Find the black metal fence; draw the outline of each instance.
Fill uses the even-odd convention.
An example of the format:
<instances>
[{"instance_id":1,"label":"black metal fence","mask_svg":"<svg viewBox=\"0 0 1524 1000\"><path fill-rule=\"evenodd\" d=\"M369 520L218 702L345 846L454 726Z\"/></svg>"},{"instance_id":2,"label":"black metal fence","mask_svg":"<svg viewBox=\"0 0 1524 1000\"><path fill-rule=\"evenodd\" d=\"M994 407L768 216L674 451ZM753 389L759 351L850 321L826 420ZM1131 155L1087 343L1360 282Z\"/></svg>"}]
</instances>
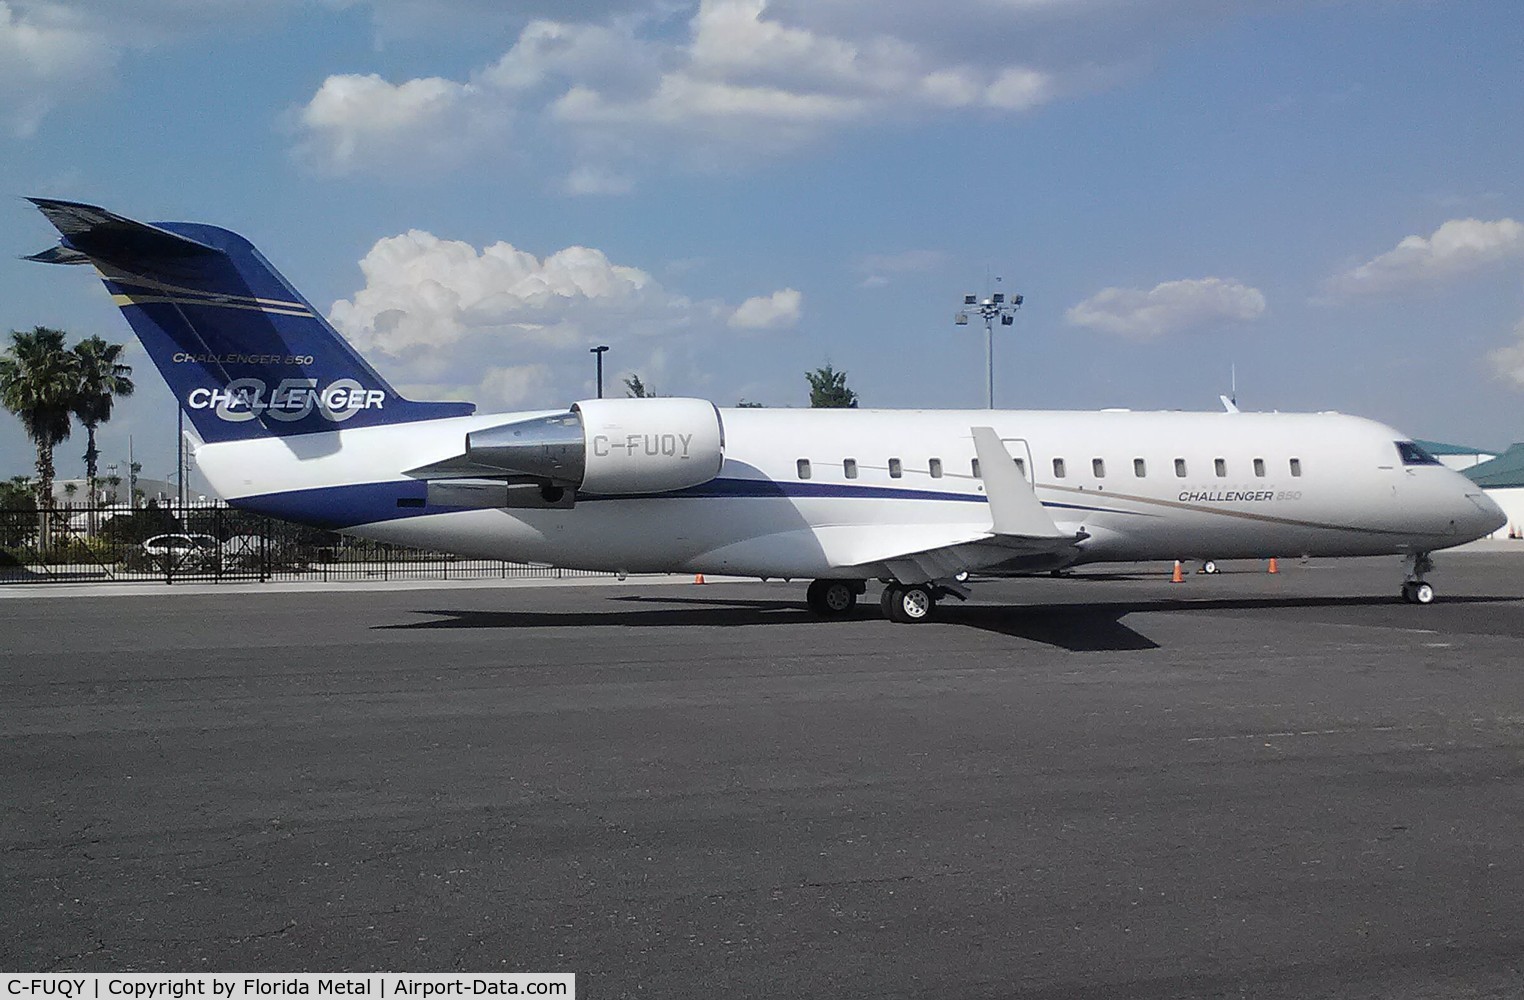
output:
<instances>
[{"instance_id":1,"label":"black metal fence","mask_svg":"<svg viewBox=\"0 0 1524 1000\"><path fill-rule=\"evenodd\" d=\"M45 509L0 509L0 583L81 583L123 581L177 582L548 578L607 575L499 560L475 559L364 540L286 522L224 506L196 505L180 508L152 503L142 508L67 506Z\"/></svg>"}]
</instances>

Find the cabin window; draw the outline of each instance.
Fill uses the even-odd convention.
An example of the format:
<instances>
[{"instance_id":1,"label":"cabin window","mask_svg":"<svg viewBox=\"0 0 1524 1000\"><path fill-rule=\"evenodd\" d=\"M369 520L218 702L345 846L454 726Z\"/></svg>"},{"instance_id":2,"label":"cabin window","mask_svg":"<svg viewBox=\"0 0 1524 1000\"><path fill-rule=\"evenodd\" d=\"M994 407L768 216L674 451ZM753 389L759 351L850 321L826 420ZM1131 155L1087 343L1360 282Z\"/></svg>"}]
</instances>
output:
<instances>
[{"instance_id":1,"label":"cabin window","mask_svg":"<svg viewBox=\"0 0 1524 1000\"><path fill-rule=\"evenodd\" d=\"M1292 458L1289 460L1290 474L1294 477L1300 477L1302 473L1301 463L1299 458Z\"/></svg>"},{"instance_id":2,"label":"cabin window","mask_svg":"<svg viewBox=\"0 0 1524 1000\"><path fill-rule=\"evenodd\" d=\"M1266 474L1265 461L1261 458L1255 458L1253 461L1253 468L1255 476L1263 478Z\"/></svg>"},{"instance_id":3,"label":"cabin window","mask_svg":"<svg viewBox=\"0 0 1524 1000\"><path fill-rule=\"evenodd\" d=\"M888 465L889 476L896 479L901 478L903 473L901 460L897 458L889 458Z\"/></svg>"},{"instance_id":4,"label":"cabin window","mask_svg":"<svg viewBox=\"0 0 1524 1000\"><path fill-rule=\"evenodd\" d=\"M1066 477L1065 462L1064 458L1054 458L1052 461L1053 474L1055 478L1061 479Z\"/></svg>"},{"instance_id":5,"label":"cabin window","mask_svg":"<svg viewBox=\"0 0 1524 1000\"><path fill-rule=\"evenodd\" d=\"M1105 464L1103 459L1095 457L1092 461L1092 471L1095 478L1105 478Z\"/></svg>"},{"instance_id":6,"label":"cabin window","mask_svg":"<svg viewBox=\"0 0 1524 1000\"><path fill-rule=\"evenodd\" d=\"M1182 458L1176 458L1174 461L1174 467L1176 476L1184 479L1187 475L1187 467L1186 460Z\"/></svg>"},{"instance_id":7,"label":"cabin window","mask_svg":"<svg viewBox=\"0 0 1524 1000\"><path fill-rule=\"evenodd\" d=\"M858 465L855 459L849 458L843 460L843 469L845 478L850 479L858 479Z\"/></svg>"},{"instance_id":8,"label":"cabin window","mask_svg":"<svg viewBox=\"0 0 1524 1000\"><path fill-rule=\"evenodd\" d=\"M1221 458L1215 458L1214 463L1215 473L1217 477L1226 477L1227 471L1225 459Z\"/></svg>"},{"instance_id":9,"label":"cabin window","mask_svg":"<svg viewBox=\"0 0 1524 1000\"><path fill-rule=\"evenodd\" d=\"M811 478L811 467L810 460L802 458L797 460L796 465L798 478L802 480L806 480Z\"/></svg>"},{"instance_id":10,"label":"cabin window","mask_svg":"<svg viewBox=\"0 0 1524 1000\"><path fill-rule=\"evenodd\" d=\"M943 478L943 468L942 461L938 458L930 458L928 464L928 470L931 478Z\"/></svg>"},{"instance_id":11,"label":"cabin window","mask_svg":"<svg viewBox=\"0 0 1524 1000\"><path fill-rule=\"evenodd\" d=\"M1013 460L1017 470L1024 478L1026 474L1025 463L1024 458L1016 457Z\"/></svg>"},{"instance_id":12,"label":"cabin window","mask_svg":"<svg viewBox=\"0 0 1524 1000\"><path fill-rule=\"evenodd\" d=\"M981 478L980 462L977 458L971 459L971 475L975 478Z\"/></svg>"},{"instance_id":13,"label":"cabin window","mask_svg":"<svg viewBox=\"0 0 1524 1000\"><path fill-rule=\"evenodd\" d=\"M1139 478L1145 478L1147 473L1146 468L1146 461L1142 458L1135 458L1133 464L1135 476Z\"/></svg>"}]
</instances>

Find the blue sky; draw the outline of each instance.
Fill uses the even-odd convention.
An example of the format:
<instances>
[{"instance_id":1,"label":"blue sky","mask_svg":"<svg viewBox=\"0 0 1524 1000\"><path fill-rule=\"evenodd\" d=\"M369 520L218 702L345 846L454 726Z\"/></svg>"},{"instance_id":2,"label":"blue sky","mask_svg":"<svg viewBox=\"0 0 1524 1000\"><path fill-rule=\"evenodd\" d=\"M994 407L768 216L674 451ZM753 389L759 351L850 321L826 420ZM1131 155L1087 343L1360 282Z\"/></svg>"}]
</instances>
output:
<instances>
[{"instance_id":1,"label":"blue sky","mask_svg":"<svg viewBox=\"0 0 1524 1000\"><path fill-rule=\"evenodd\" d=\"M867 406L979 406L984 398L983 327L952 325L961 294L1000 285L1028 299L1014 326L997 330L997 403L1018 408L1215 408L1234 364L1245 409L1341 409L1382 419L1421 437L1500 447L1524 434L1524 15L1517 2L1102 0L525 0L0 0L0 173L12 198L0 200L0 330L45 325L127 341L131 332L87 272L14 260L49 244L50 229L20 196L74 197L141 219L212 222L244 233L396 384L422 397L473 399L486 409L557 407L592 394L591 345L608 343L611 373L636 372L663 393L803 406L807 368L843 367ZM173 468L174 404L146 358L133 348L140 391L101 435L108 462L124 457L129 433L150 477ZM0 416L0 474L28 472L32 451L14 420ZM58 449L61 474L77 473L83 436Z\"/></svg>"}]
</instances>

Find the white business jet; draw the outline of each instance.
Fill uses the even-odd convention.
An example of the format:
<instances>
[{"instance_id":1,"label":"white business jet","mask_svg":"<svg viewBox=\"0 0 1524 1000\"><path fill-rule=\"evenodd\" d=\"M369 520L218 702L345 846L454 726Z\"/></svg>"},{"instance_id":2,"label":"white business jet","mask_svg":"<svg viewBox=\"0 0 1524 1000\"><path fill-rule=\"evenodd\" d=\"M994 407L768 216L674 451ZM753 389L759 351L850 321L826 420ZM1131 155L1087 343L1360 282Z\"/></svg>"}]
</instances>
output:
<instances>
[{"instance_id":1,"label":"white business jet","mask_svg":"<svg viewBox=\"0 0 1524 1000\"><path fill-rule=\"evenodd\" d=\"M850 614L870 579L881 581L884 614L898 623L931 619L939 598L967 596L967 577L1039 573L1092 562L1252 557L1402 555L1404 600L1421 605L1433 601L1430 552L1482 537L1504 524L1504 514L1473 483L1445 467L1401 433L1373 421L1337 414L1133 412L721 409L700 398L588 399L561 410L479 415L470 403L411 401L400 396L244 238L217 227L184 223L143 224L82 203L32 199L63 238L32 260L93 265L184 409L199 439L194 462L214 489L236 507L391 543L594 570L700 573L812 580L806 602L823 616Z\"/></svg>"}]
</instances>

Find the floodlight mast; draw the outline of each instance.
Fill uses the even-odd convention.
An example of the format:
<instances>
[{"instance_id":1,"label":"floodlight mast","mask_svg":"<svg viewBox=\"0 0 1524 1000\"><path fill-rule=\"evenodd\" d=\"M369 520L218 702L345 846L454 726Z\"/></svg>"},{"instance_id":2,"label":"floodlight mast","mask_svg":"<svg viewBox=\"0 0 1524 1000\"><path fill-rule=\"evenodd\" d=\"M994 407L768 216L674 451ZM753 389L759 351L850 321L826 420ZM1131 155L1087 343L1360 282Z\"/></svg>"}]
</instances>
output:
<instances>
[{"instance_id":1,"label":"floodlight mast","mask_svg":"<svg viewBox=\"0 0 1524 1000\"><path fill-rule=\"evenodd\" d=\"M994 409L993 327L997 318L1002 326L1013 325L1015 313L1024 302L1024 295L1014 293L1008 300L1004 292L995 292L981 300L971 293L964 296L964 308L955 314L955 325L968 325L970 312L976 313L983 318L987 336L987 408Z\"/></svg>"}]
</instances>

